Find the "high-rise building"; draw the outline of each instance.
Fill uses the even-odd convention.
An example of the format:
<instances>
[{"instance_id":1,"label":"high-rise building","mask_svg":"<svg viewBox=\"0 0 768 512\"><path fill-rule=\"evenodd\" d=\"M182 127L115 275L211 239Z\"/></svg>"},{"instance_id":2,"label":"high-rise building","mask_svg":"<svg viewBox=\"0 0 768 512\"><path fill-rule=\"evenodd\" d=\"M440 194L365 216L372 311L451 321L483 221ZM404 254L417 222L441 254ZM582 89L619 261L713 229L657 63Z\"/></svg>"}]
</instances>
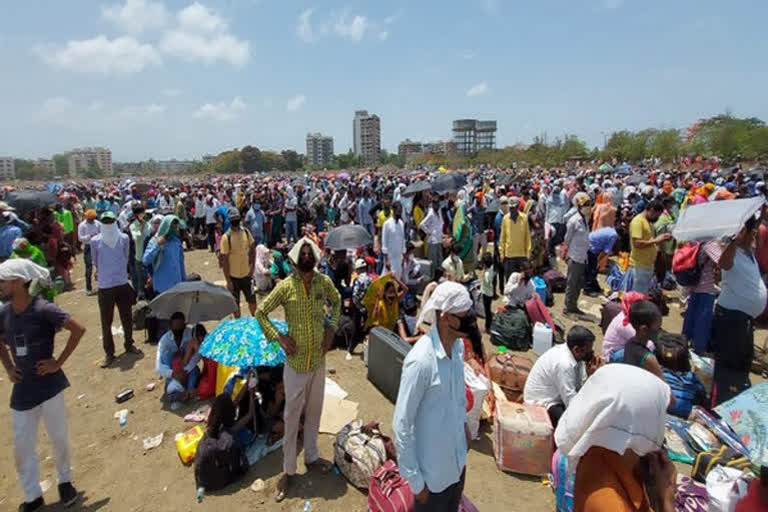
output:
<instances>
[{"instance_id":1,"label":"high-rise building","mask_svg":"<svg viewBox=\"0 0 768 512\"><path fill-rule=\"evenodd\" d=\"M466 155L474 154L481 149L495 149L496 145L495 136L496 138L497 125L497 121L482 121L471 119L453 120L453 134L457 152Z\"/></svg>"},{"instance_id":2,"label":"high-rise building","mask_svg":"<svg viewBox=\"0 0 768 512\"><path fill-rule=\"evenodd\" d=\"M404 139L398 146L398 153L401 159L407 160L409 156L423 153L423 144L420 142L416 142L409 139Z\"/></svg>"},{"instance_id":3,"label":"high-rise building","mask_svg":"<svg viewBox=\"0 0 768 512\"><path fill-rule=\"evenodd\" d=\"M308 133L306 137L306 156L307 164L311 166L320 167L326 166L330 164L334 157L334 151L333 138L329 136L325 136L319 133Z\"/></svg>"},{"instance_id":4,"label":"high-rise building","mask_svg":"<svg viewBox=\"0 0 768 512\"><path fill-rule=\"evenodd\" d=\"M0 157L0 179L5 180L11 180L15 179L15 163L13 157Z\"/></svg>"},{"instance_id":5,"label":"high-rise building","mask_svg":"<svg viewBox=\"0 0 768 512\"><path fill-rule=\"evenodd\" d=\"M378 162L381 148L381 136L380 119L376 114L369 115L367 111L363 110L359 111L355 111L355 116L353 122L353 148L355 155L361 158L364 165L372 165Z\"/></svg>"},{"instance_id":6,"label":"high-rise building","mask_svg":"<svg viewBox=\"0 0 768 512\"><path fill-rule=\"evenodd\" d=\"M69 173L72 178L80 175L88 169L90 165L94 164L98 167L102 174L109 176L113 175L112 156L110 149L99 147L74 148L70 153L68 159Z\"/></svg>"}]
</instances>

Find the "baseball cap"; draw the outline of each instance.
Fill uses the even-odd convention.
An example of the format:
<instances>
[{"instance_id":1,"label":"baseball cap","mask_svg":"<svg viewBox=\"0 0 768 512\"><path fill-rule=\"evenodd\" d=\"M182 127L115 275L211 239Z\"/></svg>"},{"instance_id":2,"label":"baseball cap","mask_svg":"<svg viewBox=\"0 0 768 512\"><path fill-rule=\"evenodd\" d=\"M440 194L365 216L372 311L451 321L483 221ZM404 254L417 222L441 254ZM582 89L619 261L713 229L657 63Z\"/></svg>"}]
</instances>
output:
<instances>
[{"instance_id":1,"label":"baseball cap","mask_svg":"<svg viewBox=\"0 0 768 512\"><path fill-rule=\"evenodd\" d=\"M101 214L100 219L101 220L109 219L114 220L116 220L116 215L111 211L106 211Z\"/></svg>"},{"instance_id":2,"label":"baseball cap","mask_svg":"<svg viewBox=\"0 0 768 512\"><path fill-rule=\"evenodd\" d=\"M230 222L236 220L240 220L241 218L240 213L236 208L235 210L234 208L229 210L228 215Z\"/></svg>"}]
</instances>

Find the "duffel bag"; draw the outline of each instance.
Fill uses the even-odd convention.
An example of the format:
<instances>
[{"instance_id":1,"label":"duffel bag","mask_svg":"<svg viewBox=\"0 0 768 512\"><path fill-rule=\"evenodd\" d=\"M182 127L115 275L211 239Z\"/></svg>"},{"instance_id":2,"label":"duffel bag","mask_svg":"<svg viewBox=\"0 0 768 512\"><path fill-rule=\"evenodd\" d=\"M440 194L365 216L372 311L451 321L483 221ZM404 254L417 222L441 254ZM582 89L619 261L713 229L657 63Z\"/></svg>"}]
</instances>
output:
<instances>
[{"instance_id":1,"label":"duffel bag","mask_svg":"<svg viewBox=\"0 0 768 512\"><path fill-rule=\"evenodd\" d=\"M374 471L384 464L387 459L387 452L385 443L386 439L378 430L367 431L360 420L356 420L346 425L337 435L334 445L334 460L341 473L349 480L352 485L361 489L367 489Z\"/></svg>"},{"instance_id":2,"label":"duffel bag","mask_svg":"<svg viewBox=\"0 0 768 512\"><path fill-rule=\"evenodd\" d=\"M497 384L501 388L508 400L515 402L521 402L524 388L527 378L532 368L533 364L530 359L520 356L510 354L497 354L493 356L488 360L487 367L488 374L491 380Z\"/></svg>"},{"instance_id":3,"label":"duffel bag","mask_svg":"<svg viewBox=\"0 0 768 512\"><path fill-rule=\"evenodd\" d=\"M557 269L550 269L542 275L544 279L554 293L564 293L566 288L567 281L565 276Z\"/></svg>"},{"instance_id":4,"label":"duffel bag","mask_svg":"<svg viewBox=\"0 0 768 512\"><path fill-rule=\"evenodd\" d=\"M526 312L520 309L512 307L508 307L493 316L491 326L490 341L495 345L502 345L512 350L519 351L526 351L531 348L532 342L532 338L531 327Z\"/></svg>"},{"instance_id":5,"label":"duffel bag","mask_svg":"<svg viewBox=\"0 0 768 512\"><path fill-rule=\"evenodd\" d=\"M663 373L665 379L675 397L675 404L669 407L667 412L684 419L688 418L694 405L706 405L706 392L704 386L696 375L692 371L684 372L674 372L664 368Z\"/></svg>"},{"instance_id":6,"label":"duffel bag","mask_svg":"<svg viewBox=\"0 0 768 512\"><path fill-rule=\"evenodd\" d=\"M376 469L370 479L368 499L368 512L410 512L414 507L414 497L409 484L399 473L399 469L394 461L388 460L383 465Z\"/></svg>"}]
</instances>

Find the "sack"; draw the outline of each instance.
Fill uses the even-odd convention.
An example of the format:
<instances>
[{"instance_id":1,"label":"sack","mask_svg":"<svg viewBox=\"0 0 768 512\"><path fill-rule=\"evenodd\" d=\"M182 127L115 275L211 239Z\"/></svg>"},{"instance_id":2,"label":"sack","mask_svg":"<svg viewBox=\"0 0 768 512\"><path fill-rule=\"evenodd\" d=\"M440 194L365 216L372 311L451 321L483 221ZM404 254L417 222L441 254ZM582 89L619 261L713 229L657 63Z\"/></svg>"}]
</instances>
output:
<instances>
[{"instance_id":1,"label":"sack","mask_svg":"<svg viewBox=\"0 0 768 512\"><path fill-rule=\"evenodd\" d=\"M478 439L479 427L484 401L487 394L490 389L490 383L487 377L481 373L476 372L470 365L465 362L464 367L464 379L468 394L468 398L467 425L472 439Z\"/></svg>"},{"instance_id":2,"label":"sack","mask_svg":"<svg viewBox=\"0 0 768 512\"><path fill-rule=\"evenodd\" d=\"M509 354L496 354L487 361L487 370L491 380L499 385L507 399L514 402L521 402L525 383L533 365L530 359L520 356Z\"/></svg>"},{"instance_id":3,"label":"sack","mask_svg":"<svg viewBox=\"0 0 768 512\"><path fill-rule=\"evenodd\" d=\"M147 328L147 316L150 314L151 310L148 306L148 301L142 300L144 301L138 301L132 308L132 321L134 330L142 330Z\"/></svg>"},{"instance_id":4,"label":"sack","mask_svg":"<svg viewBox=\"0 0 768 512\"><path fill-rule=\"evenodd\" d=\"M532 342L532 336L530 323L526 314L523 310L511 307L508 307L494 315L491 325L490 339L492 344L497 345L502 345L512 350L521 351L526 351L531 348Z\"/></svg>"},{"instance_id":5,"label":"sack","mask_svg":"<svg viewBox=\"0 0 768 512\"><path fill-rule=\"evenodd\" d=\"M246 473L249 467L247 459L240 444L227 432L220 432L219 438L212 438L206 435L199 444L195 457L194 468L196 487L203 487L207 491L214 491L222 489Z\"/></svg>"},{"instance_id":6,"label":"sack","mask_svg":"<svg viewBox=\"0 0 768 512\"><path fill-rule=\"evenodd\" d=\"M701 277L702 267L699 263L699 253L701 245L697 243L679 246L674 253L672 263L672 271L677 282L682 286L694 286L698 284Z\"/></svg>"},{"instance_id":7,"label":"sack","mask_svg":"<svg viewBox=\"0 0 768 512\"><path fill-rule=\"evenodd\" d=\"M675 510L683 512L709 512L709 499L705 485L691 480L689 477L678 475L677 488L675 494Z\"/></svg>"},{"instance_id":8,"label":"sack","mask_svg":"<svg viewBox=\"0 0 768 512\"><path fill-rule=\"evenodd\" d=\"M656 341L655 339L656 351L655 355L661 366L675 372L691 372L687 340L684 335L670 333L665 331L661 331Z\"/></svg>"},{"instance_id":9,"label":"sack","mask_svg":"<svg viewBox=\"0 0 768 512\"><path fill-rule=\"evenodd\" d=\"M567 281L565 276L560 272L556 269L550 269L542 275L544 279L554 293L564 293L566 288Z\"/></svg>"},{"instance_id":10,"label":"sack","mask_svg":"<svg viewBox=\"0 0 768 512\"><path fill-rule=\"evenodd\" d=\"M344 427L337 435L334 444L334 461L343 475L349 480L352 485L361 489L367 489L375 470L382 466L387 459L387 453L385 445L385 437L377 430L368 433L364 432L364 428L360 420L355 420Z\"/></svg>"},{"instance_id":11,"label":"sack","mask_svg":"<svg viewBox=\"0 0 768 512\"><path fill-rule=\"evenodd\" d=\"M368 499L368 512L410 512L414 506L414 497L409 484L399 473L397 465L393 461L388 460L374 472L370 479Z\"/></svg>"},{"instance_id":12,"label":"sack","mask_svg":"<svg viewBox=\"0 0 768 512\"><path fill-rule=\"evenodd\" d=\"M737 504L747 495L748 489L748 483L740 471L734 468L716 467L708 474L706 481L706 488L709 500L709 512L733 512Z\"/></svg>"},{"instance_id":13,"label":"sack","mask_svg":"<svg viewBox=\"0 0 768 512\"><path fill-rule=\"evenodd\" d=\"M704 386L695 374L691 371L685 372L674 372L665 368L663 368L663 374L667 383L670 387L675 399L675 404L669 407L667 412L684 419L688 418L694 405L706 405L706 392Z\"/></svg>"},{"instance_id":14,"label":"sack","mask_svg":"<svg viewBox=\"0 0 768 512\"><path fill-rule=\"evenodd\" d=\"M195 426L176 436L176 446L178 454L183 464L189 464L194 460L198 446L204 435L203 427L199 425L195 425Z\"/></svg>"},{"instance_id":15,"label":"sack","mask_svg":"<svg viewBox=\"0 0 768 512\"><path fill-rule=\"evenodd\" d=\"M717 466L722 466L730 468L734 468L740 471L751 467L751 462L749 458L738 453L726 445L723 445L716 449L702 452L697 455L691 471L691 477L695 480L701 482L705 482L710 471Z\"/></svg>"},{"instance_id":16,"label":"sack","mask_svg":"<svg viewBox=\"0 0 768 512\"><path fill-rule=\"evenodd\" d=\"M206 249L208 246L208 238L206 233L201 235L194 235L193 240L193 247L196 249Z\"/></svg>"},{"instance_id":17,"label":"sack","mask_svg":"<svg viewBox=\"0 0 768 512\"><path fill-rule=\"evenodd\" d=\"M552 456L551 473L549 476L549 480L555 494L557 512L572 512L574 507L574 496L575 472L568 472L568 459L557 450Z\"/></svg>"}]
</instances>

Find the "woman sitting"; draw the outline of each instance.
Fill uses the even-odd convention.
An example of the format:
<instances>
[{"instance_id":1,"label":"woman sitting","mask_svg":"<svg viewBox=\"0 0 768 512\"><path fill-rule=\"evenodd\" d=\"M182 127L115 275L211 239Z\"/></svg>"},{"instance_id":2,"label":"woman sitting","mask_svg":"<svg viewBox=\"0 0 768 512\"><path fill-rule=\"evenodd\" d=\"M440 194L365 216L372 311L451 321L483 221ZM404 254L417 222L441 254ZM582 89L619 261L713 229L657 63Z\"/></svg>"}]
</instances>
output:
<instances>
[{"instance_id":1,"label":"woman sitting","mask_svg":"<svg viewBox=\"0 0 768 512\"><path fill-rule=\"evenodd\" d=\"M366 321L365 328L382 327L388 330L394 331L399 317L399 304L407 292L407 285L394 278L385 283L384 286L379 288L377 296L371 300L376 300L374 304L363 303L370 313Z\"/></svg>"}]
</instances>

